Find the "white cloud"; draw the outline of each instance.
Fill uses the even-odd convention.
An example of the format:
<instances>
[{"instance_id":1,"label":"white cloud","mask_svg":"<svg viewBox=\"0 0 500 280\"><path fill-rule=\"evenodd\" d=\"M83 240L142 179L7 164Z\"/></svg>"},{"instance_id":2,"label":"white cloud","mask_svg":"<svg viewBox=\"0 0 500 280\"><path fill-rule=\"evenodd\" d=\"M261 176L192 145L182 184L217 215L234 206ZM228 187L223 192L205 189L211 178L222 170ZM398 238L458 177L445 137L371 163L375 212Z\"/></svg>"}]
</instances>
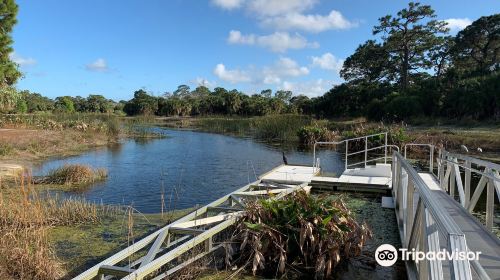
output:
<instances>
[{"instance_id":1,"label":"white cloud","mask_svg":"<svg viewBox=\"0 0 500 280\"><path fill-rule=\"evenodd\" d=\"M207 79L202 77L198 77L190 81L190 84L193 84L197 86L204 86L208 88L213 88L216 86L216 82L214 81L210 81Z\"/></svg>"},{"instance_id":2,"label":"white cloud","mask_svg":"<svg viewBox=\"0 0 500 280\"><path fill-rule=\"evenodd\" d=\"M97 60L91 63L86 65L85 68L89 71L100 72L104 72L109 70L108 66L106 62L103 58L98 58Z\"/></svg>"},{"instance_id":3,"label":"white cloud","mask_svg":"<svg viewBox=\"0 0 500 280\"><path fill-rule=\"evenodd\" d=\"M330 89L336 84L334 81L321 79L316 79L318 80L314 80L303 82L293 82L285 81L276 89L288 90L292 91L294 95L302 94L311 97L316 97L322 95Z\"/></svg>"},{"instance_id":4,"label":"white cloud","mask_svg":"<svg viewBox=\"0 0 500 280\"><path fill-rule=\"evenodd\" d=\"M212 0L212 3L215 5L224 9L230 10L234 9L239 8L243 5L244 1L245 0Z\"/></svg>"},{"instance_id":5,"label":"white cloud","mask_svg":"<svg viewBox=\"0 0 500 280\"><path fill-rule=\"evenodd\" d=\"M256 14L260 16L274 16L286 14L291 13L295 13L302 12L313 7L318 1L316 0L285 0L287 1L279 0L251 0L247 2L247 8L249 12Z\"/></svg>"},{"instance_id":6,"label":"white cloud","mask_svg":"<svg viewBox=\"0 0 500 280\"><path fill-rule=\"evenodd\" d=\"M216 76L222 80L232 83L250 82L251 81L251 77L246 73L242 71L237 69L233 70L230 70L226 69L225 65L221 63L217 64L213 71L213 72Z\"/></svg>"},{"instance_id":7,"label":"white cloud","mask_svg":"<svg viewBox=\"0 0 500 280\"><path fill-rule=\"evenodd\" d=\"M14 52L13 52L9 54L9 58L14 62L20 66L31 66L36 64L36 60L32 58L28 57L23 57L19 55Z\"/></svg>"},{"instance_id":8,"label":"white cloud","mask_svg":"<svg viewBox=\"0 0 500 280\"><path fill-rule=\"evenodd\" d=\"M316 33L322 32L327 30L340 29L347 29L356 26L356 24L347 20L339 11L333 10L326 16L314 14L305 15L298 13L290 13L282 16L266 18L262 20L262 25L275 28L281 30L301 30Z\"/></svg>"},{"instance_id":9,"label":"white cloud","mask_svg":"<svg viewBox=\"0 0 500 280\"><path fill-rule=\"evenodd\" d=\"M313 66L321 68L321 69L330 70L334 71L338 73L342 68L344 60L337 58L332 54L328 52L319 57L313 56L312 59L312 64Z\"/></svg>"},{"instance_id":10,"label":"white cloud","mask_svg":"<svg viewBox=\"0 0 500 280\"><path fill-rule=\"evenodd\" d=\"M273 64L275 65L265 67L257 73L262 73L263 76L258 78L258 83L269 84L277 84L281 83L282 79L286 77L295 77L307 75L309 74L309 70L307 67L301 66L295 61L289 58L285 57L280 57L278 61Z\"/></svg>"},{"instance_id":11,"label":"white cloud","mask_svg":"<svg viewBox=\"0 0 500 280\"><path fill-rule=\"evenodd\" d=\"M447 23L447 27L452 31L459 31L463 29L472 23L472 22L470 19L466 18L450 18L443 21Z\"/></svg>"},{"instance_id":12,"label":"white cloud","mask_svg":"<svg viewBox=\"0 0 500 280\"><path fill-rule=\"evenodd\" d=\"M286 32L276 32L268 35L264 35L260 36L253 34L244 35L239 31L235 30L231 30L227 39L228 43L232 44L255 45L262 47L267 48L274 52L285 52L289 49L317 48L318 48L320 43L314 42L308 42L306 38L303 37L299 34L295 34L291 35Z\"/></svg>"},{"instance_id":13,"label":"white cloud","mask_svg":"<svg viewBox=\"0 0 500 280\"><path fill-rule=\"evenodd\" d=\"M258 85L267 84L272 84L277 85L281 83L284 78L304 76L309 74L309 70L306 66L301 66L295 61L287 57L280 57L275 63L269 66L265 66L260 68L256 68L252 66L244 70L237 69L233 70L225 69L227 68L222 64L215 65L214 74L222 80L232 83L250 83Z\"/></svg>"},{"instance_id":14,"label":"white cloud","mask_svg":"<svg viewBox=\"0 0 500 280\"><path fill-rule=\"evenodd\" d=\"M256 36L254 34L244 35L240 33L242 32L235 30L231 30L227 39L228 43L233 44L244 44L251 45L255 44L256 39L255 41Z\"/></svg>"},{"instance_id":15,"label":"white cloud","mask_svg":"<svg viewBox=\"0 0 500 280\"><path fill-rule=\"evenodd\" d=\"M294 60L290 58L286 57L281 57L273 66L269 67L264 67L262 71L264 77L260 80L265 84L277 84L281 82L282 78L287 77L297 77L307 75L309 74L309 70L306 66L301 66Z\"/></svg>"}]
</instances>

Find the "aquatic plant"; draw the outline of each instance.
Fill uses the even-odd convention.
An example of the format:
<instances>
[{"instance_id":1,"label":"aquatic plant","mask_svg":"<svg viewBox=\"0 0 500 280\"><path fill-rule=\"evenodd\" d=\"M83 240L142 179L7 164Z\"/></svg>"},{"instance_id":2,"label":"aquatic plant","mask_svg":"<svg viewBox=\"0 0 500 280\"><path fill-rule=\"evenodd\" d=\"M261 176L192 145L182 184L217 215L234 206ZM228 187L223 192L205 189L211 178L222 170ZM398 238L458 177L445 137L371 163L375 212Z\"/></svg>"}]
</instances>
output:
<instances>
[{"instance_id":1,"label":"aquatic plant","mask_svg":"<svg viewBox=\"0 0 500 280\"><path fill-rule=\"evenodd\" d=\"M356 220L341 198L321 197L312 196L302 191L289 196L283 200L259 201L249 204L243 217L237 222L235 235L232 241L241 242L241 255L238 262L245 266L250 265L253 273L282 275L288 265L297 271L315 274L317 278L327 277L331 276L333 270L340 262L353 256L359 255L367 239L371 237L371 232L365 223L360 225Z\"/></svg>"}]
</instances>

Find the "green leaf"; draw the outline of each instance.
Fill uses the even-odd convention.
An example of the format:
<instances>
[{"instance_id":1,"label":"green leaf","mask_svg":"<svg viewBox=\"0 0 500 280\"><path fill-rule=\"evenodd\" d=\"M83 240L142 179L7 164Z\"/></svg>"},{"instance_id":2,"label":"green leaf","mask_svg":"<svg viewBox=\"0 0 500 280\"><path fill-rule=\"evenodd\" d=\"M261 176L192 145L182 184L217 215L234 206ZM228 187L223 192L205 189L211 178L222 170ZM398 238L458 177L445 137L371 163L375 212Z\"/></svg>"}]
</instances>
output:
<instances>
[{"instance_id":1,"label":"green leaf","mask_svg":"<svg viewBox=\"0 0 500 280\"><path fill-rule=\"evenodd\" d=\"M262 228L263 227L262 224L255 224L247 222L244 222L247 228L251 229L252 230L260 231Z\"/></svg>"}]
</instances>

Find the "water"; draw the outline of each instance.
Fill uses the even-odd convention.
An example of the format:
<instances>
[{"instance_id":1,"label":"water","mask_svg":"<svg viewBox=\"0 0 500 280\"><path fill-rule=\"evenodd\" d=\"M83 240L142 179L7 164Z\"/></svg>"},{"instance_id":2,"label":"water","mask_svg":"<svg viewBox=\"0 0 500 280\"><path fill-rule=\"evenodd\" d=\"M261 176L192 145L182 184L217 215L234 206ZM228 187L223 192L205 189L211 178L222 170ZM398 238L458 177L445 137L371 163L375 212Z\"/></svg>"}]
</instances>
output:
<instances>
[{"instance_id":1,"label":"water","mask_svg":"<svg viewBox=\"0 0 500 280\"><path fill-rule=\"evenodd\" d=\"M168 134L168 138L144 141L128 140L121 144L93 151L74 157L50 160L36 167L34 171L35 175L45 174L52 169L68 163L78 163L87 164L95 168L106 167L109 176L105 182L95 184L82 190L65 193L72 196L81 195L91 201L107 204L131 205L143 213L160 213L162 188L164 188L166 209L177 209L206 204L248 183L256 180L255 174L259 175L282 163L282 151L284 150L290 164L312 164L312 151L289 147L275 146L250 139L232 137L223 135L181 130L156 129ZM317 153L321 159L321 166L325 171L340 174L344 167L341 155L331 150L322 150Z\"/></svg>"}]
</instances>

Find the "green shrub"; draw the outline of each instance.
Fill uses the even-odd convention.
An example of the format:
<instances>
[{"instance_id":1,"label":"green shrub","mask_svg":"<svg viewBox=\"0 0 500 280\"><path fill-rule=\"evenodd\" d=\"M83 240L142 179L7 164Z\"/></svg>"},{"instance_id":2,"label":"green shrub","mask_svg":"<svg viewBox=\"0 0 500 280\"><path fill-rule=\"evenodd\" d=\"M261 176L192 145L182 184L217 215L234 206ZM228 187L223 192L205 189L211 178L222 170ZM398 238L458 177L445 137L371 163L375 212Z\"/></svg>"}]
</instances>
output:
<instances>
[{"instance_id":1,"label":"green shrub","mask_svg":"<svg viewBox=\"0 0 500 280\"><path fill-rule=\"evenodd\" d=\"M326 127L321 127L316 125L313 125L309 126L303 126L303 127L299 129L298 134L297 132L299 139L300 143L309 145L313 144L318 141L333 141L337 138L337 133L331 131Z\"/></svg>"},{"instance_id":2,"label":"green shrub","mask_svg":"<svg viewBox=\"0 0 500 280\"><path fill-rule=\"evenodd\" d=\"M321 279L330 277L334 269L341 261L360 254L362 249L371 233L366 224L359 224L352 213L340 198L317 197L309 195L304 191L300 191L281 200L264 200L249 204L243 216L237 223L235 236L233 241L241 242L241 257L237 259L245 266L252 263L252 271L267 276L283 275L285 271L285 265L292 267L295 271L301 271L307 274L315 274L316 278Z\"/></svg>"}]
</instances>

